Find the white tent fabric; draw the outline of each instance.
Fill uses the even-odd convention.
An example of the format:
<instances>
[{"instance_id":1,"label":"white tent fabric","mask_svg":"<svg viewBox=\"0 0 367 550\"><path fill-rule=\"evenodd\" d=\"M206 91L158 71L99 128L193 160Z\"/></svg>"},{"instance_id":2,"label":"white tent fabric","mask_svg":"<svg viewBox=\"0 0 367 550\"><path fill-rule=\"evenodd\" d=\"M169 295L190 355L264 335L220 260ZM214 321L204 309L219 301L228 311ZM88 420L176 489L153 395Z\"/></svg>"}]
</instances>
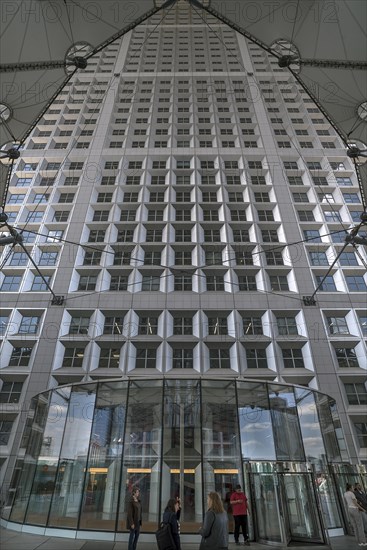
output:
<instances>
[{"instance_id":1,"label":"white tent fabric","mask_svg":"<svg viewBox=\"0 0 367 550\"><path fill-rule=\"evenodd\" d=\"M139 22L148 14L165 4L164 0L9 0L3 3L1 22L0 60L1 66L0 123L0 148L10 142L23 142L59 91L77 68L72 64L65 70L64 64L68 51L76 44L84 43L90 45L93 51ZM192 9L201 9L200 4L236 25L251 38L269 48L279 39L287 40L297 47L301 61L301 69L297 77L311 93L340 134L345 143L356 140L367 142L367 122L358 113L364 112L367 95L367 82L366 71L361 69L366 59L367 43L365 30L367 19L367 3L360 0L194 0ZM0 198L4 194L6 176L1 173ZM321 66L308 65L304 60L322 61ZM330 61L337 63L341 68L327 67Z\"/></svg>"}]
</instances>

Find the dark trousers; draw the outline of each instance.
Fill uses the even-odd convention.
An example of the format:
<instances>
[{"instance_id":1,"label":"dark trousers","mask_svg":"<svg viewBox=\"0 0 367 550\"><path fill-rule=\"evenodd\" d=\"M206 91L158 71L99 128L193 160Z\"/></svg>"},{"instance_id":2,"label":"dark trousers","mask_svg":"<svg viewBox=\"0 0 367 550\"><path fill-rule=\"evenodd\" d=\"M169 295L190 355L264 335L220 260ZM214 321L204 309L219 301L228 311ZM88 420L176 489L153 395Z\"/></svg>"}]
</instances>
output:
<instances>
[{"instance_id":1,"label":"dark trousers","mask_svg":"<svg viewBox=\"0 0 367 550\"><path fill-rule=\"evenodd\" d=\"M233 516L235 525L234 534L235 542L238 542L239 540L240 529L242 528L242 533L245 541L249 540L248 539L248 528L247 515L235 515Z\"/></svg>"},{"instance_id":2,"label":"dark trousers","mask_svg":"<svg viewBox=\"0 0 367 550\"><path fill-rule=\"evenodd\" d=\"M139 526L138 524L137 529L130 529L130 532L128 544L128 550L136 550L138 540L140 533L140 524Z\"/></svg>"}]
</instances>

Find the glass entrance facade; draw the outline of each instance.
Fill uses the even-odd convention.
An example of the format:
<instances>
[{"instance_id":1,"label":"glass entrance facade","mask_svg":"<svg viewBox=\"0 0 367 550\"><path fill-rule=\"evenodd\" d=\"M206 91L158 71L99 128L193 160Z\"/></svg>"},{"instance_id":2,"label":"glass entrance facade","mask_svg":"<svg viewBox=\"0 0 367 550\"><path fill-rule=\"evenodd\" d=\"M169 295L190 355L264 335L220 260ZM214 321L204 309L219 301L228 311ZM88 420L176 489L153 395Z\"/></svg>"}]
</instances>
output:
<instances>
[{"instance_id":1,"label":"glass entrance facade","mask_svg":"<svg viewBox=\"0 0 367 550\"><path fill-rule=\"evenodd\" d=\"M110 532L126 532L126 503L133 486L139 486L142 500L144 532L155 532L168 498L180 495L182 503L181 533L196 533L202 521L207 493L215 489L227 503L228 495L238 482L246 488L252 510L250 529L253 538L275 543L291 540L324 542L324 529L341 525L339 509L329 501L327 518L322 507L327 505L327 499L321 499L321 480L327 479L332 465L341 463L337 433L338 422L332 398L307 388L251 380L215 379L133 378L62 386L35 396L30 412L25 435L29 441L22 471L12 505L7 514L9 521L43 527ZM329 490L323 493L327 498L333 493L331 481Z\"/></svg>"}]
</instances>

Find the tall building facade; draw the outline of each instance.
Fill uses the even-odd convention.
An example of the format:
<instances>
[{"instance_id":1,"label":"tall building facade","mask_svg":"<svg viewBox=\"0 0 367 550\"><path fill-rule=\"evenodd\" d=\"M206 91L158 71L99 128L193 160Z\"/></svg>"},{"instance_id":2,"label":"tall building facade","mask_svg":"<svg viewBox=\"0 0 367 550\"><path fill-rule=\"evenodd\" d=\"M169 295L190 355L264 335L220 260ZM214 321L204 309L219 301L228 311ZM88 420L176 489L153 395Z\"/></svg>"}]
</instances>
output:
<instances>
[{"instance_id":1,"label":"tall building facade","mask_svg":"<svg viewBox=\"0 0 367 550\"><path fill-rule=\"evenodd\" d=\"M216 19L180 0L104 49L71 79L29 137L12 174L6 210L10 223L22 231L24 245L39 268L38 272L20 246L3 249L0 287L2 292L1 397L1 474L8 504L12 499L23 465L28 435L24 428L31 397L63 384L139 378L174 380L259 380L264 383L295 384L330 395L340 414L334 425L342 460L356 465L367 463L366 381L366 252L362 246L346 248L328 275L324 278L343 245L347 228L360 221L362 206L356 174L339 137L315 104L286 69L279 68L276 59ZM52 303L47 282L60 300ZM321 283L313 302L306 300ZM100 421L101 432L106 429L105 416ZM273 417L274 433L281 430Z\"/></svg>"}]
</instances>

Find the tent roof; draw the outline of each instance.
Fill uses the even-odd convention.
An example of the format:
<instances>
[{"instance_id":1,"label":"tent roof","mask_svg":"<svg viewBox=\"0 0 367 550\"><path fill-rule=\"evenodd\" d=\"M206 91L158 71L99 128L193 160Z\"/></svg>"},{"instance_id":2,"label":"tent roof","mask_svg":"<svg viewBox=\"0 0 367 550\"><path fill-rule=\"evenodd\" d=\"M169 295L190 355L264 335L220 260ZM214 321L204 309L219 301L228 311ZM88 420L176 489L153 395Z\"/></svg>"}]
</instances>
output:
<instances>
[{"instance_id":1,"label":"tent roof","mask_svg":"<svg viewBox=\"0 0 367 550\"><path fill-rule=\"evenodd\" d=\"M3 7L0 59L3 74L0 100L2 117L6 120L0 124L0 148L8 142L23 142L54 98L76 69L68 58L66 71L64 64L68 53L75 44L83 50L83 43L90 45L94 52L136 24L163 4L164 0L67 0L9 0ZM367 85L366 72L359 67L365 60L367 42L364 30L367 19L367 3L360 0L339 0L327 2L323 0L255 0L227 0L217 1L201 0L201 4L216 11L231 24L235 24L250 37L268 49L279 39L289 41L297 48L301 61L301 70L296 76L316 100L345 142L357 140L367 143L366 124L358 113L366 113ZM328 67L327 63L309 65L302 60L337 62L341 67ZM4 193L6 177L2 164L0 198ZM193 9L198 9L199 1L195 0ZM34 67L34 63L41 64L41 69ZM367 177L364 182L367 188Z\"/></svg>"}]
</instances>

